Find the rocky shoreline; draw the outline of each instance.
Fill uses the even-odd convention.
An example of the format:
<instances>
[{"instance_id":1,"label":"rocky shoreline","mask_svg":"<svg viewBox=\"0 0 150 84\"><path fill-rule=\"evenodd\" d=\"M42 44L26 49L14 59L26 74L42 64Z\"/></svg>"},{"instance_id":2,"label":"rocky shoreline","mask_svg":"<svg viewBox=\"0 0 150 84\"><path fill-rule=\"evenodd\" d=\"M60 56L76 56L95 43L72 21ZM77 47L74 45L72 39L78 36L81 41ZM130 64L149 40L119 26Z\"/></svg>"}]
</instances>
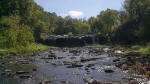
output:
<instances>
[{"instance_id":1,"label":"rocky shoreline","mask_svg":"<svg viewBox=\"0 0 150 84\"><path fill-rule=\"evenodd\" d=\"M60 48L42 51L38 51L26 54L22 54L13 56L9 56L1 57L0 60L4 60L5 61L0 61L1 70L0 75L8 79L8 78L12 78L17 80L15 84L86 84L84 83L93 84L136 84L143 83L148 81L148 79L142 77L145 75L145 77L149 78L149 58L146 56L140 56L142 55L136 52L125 53L125 51L117 49L116 47L111 47L91 48L77 47L75 48ZM10 60L5 60L5 59L9 59Z\"/></svg>"}]
</instances>

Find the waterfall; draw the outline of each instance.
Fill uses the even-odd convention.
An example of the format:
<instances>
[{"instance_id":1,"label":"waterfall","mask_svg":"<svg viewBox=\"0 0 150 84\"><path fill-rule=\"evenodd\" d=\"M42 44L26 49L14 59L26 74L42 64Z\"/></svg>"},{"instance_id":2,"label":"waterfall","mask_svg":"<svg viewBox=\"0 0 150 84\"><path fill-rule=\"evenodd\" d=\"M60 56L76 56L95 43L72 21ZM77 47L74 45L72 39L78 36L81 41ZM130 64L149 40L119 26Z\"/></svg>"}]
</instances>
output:
<instances>
[{"instance_id":1,"label":"waterfall","mask_svg":"<svg viewBox=\"0 0 150 84\"><path fill-rule=\"evenodd\" d=\"M92 36L92 45L96 44L95 37L96 36Z\"/></svg>"},{"instance_id":2,"label":"waterfall","mask_svg":"<svg viewBox=\"0 0 150 84\"><path fill-rule=\"evenodd\" d=\"M88 46L88 44L84 39L84 45L87 46Z\"/></svg>"},{"instance_id":3,"label":"waterfall","mask_svg":"<svg viewBox=\"0 0 150 84\"><path fill-rule=\"evenodd\" d=\"M92 45L98 45L99 43L99 38L95 36L92 36Z\"/></svg>"}]
</instances>

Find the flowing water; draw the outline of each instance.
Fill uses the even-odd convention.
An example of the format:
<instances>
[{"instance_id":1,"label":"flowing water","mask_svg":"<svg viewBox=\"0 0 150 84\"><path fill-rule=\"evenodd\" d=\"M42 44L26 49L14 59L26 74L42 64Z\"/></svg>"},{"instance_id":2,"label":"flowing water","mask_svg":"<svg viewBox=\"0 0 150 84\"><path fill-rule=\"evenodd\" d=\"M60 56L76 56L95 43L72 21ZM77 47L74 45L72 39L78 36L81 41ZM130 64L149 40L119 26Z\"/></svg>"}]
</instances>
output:
<instances>
[{"instance_id":1,"label":"flowing water","mask_svg":"<svg viewBox=\"0 0 150 84\"><path fill-rule=\"evenodd\" d=\"M22 63L24 64L22 65L34 65L36 66L36 70L32 71L29 73L27 73L27 75L32 75L32 77L22 78L24 79L17 77L22 75L26 77L26 74L19 74L12 73L16 79L19 82L15 83L15 81L11 79L13 76L11 77L5 78L0 75L0 84L10 84L11 81L11 84L149 84L149 83L144 80L141 76L129 73L125 71L120 70L120 68L116 67L117 64L125 59L125 58L118 57L114 56L108 51L112 51L113 50L109 47L95 48L75 47L76 48L61 48L48 50L44 51L40 51L39 54L35 55L29 56L29 58L25 58L22 56L13 56L17 58L13 61L14 60L9 61L9 63L19 64L21 61L30 60L32 61L27 62L27 64ZM120 54L124 52L119 50L115 50L112 52Z\"/></svg>"},{"instance_id":2,"label":"flowing water","mask_svg":"<svg viewBox=\"0 0 150 84\"><path fill-rule=\"evenodd\" d=\"M64 48L55 50L48 51L44 51L40 53L40 55L31 58L35 60L34 64L37 66L37 71L32 74L34 75L36 80L35 84L37 84L37 81L51 80L50 84L80 84L91 83L92 84L92 81L96 81L100 83L97 84L105 83L116 84L139 84L132 81L136 81L131 75L126 72L121 71L121 70L114 65L118 63L112 61L118 58L111 56L107 53L107 51L109 48L100 49L102 48L92 48L94 49L86 48ZM99 52L99 51L103 51L104 52Z\"/></svg>"}]
</instances>

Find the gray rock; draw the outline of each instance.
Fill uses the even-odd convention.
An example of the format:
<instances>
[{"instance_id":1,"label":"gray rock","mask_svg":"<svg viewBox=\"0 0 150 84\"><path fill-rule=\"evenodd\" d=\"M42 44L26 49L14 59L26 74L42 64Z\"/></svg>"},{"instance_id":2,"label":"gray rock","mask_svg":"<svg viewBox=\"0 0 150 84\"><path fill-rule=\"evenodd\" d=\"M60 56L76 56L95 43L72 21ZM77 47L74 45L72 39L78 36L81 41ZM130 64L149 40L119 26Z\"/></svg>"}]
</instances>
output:
<instances>
[{"instance_id":1,"label":"gray rock","mask_svg":"<svg viewBox=\"0 0 150 84\"><path fill-rule=\"evenodd\" d=\"M115 71L111 70L105 70L106 73L113 73Z\"/></svg>"},{"instance_id":2,"label":"gray rock","mask_svg":"<svg viewBox=\"0 0 150 84\"><path fill-rule=\"evenodd\" d=\"M16 74L23 74L28 73L30 72L22 71L17 71Z\"/></svg>"}]
</instances>

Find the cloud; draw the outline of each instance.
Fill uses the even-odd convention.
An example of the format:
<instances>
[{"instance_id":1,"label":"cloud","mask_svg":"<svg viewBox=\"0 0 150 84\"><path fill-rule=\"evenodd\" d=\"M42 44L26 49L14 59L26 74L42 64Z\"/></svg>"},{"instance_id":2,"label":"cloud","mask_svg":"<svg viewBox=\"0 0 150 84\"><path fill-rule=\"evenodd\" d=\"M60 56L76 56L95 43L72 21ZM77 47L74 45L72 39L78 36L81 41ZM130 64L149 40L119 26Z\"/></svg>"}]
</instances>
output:
<instances>
[{"instance_id":1,"label":"cloud","mask_svg":"<svg viewBox=\"0 0 150 84\"><path fill-rule=\"evenodd\" d=\"M76 17L80 17L84 15L85 14L81 11L69 11L68 14L69 16Z\"/></svg>"}]
</instances>

